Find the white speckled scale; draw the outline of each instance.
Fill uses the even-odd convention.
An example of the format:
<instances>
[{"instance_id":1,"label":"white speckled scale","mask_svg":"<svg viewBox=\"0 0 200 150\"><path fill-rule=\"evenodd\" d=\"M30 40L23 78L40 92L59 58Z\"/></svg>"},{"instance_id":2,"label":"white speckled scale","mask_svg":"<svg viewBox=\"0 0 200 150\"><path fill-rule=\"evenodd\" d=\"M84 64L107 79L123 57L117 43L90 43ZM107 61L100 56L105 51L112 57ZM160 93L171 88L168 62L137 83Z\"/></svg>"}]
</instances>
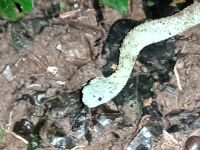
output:
<instances>
[{"instance_id":1,"label":"white speckled scale","mask_svg":"<svg viewBox=\"0 0 200 150\"><path fill-rule=\"evenodd\" d=\"M113 73L110 77L106 78L102 76L94 79L89 82L89 84L84 87L82 92L83 94L82 100L84 104L91 108L98 106L111 100L121 91L126 84L129 77L132 71L133 67L138 54L145 46L164 40L181 33L190 28L199 24L200 24L200 3L196 2L190 6L177 14L172 16L152 21L146 22L136 27L130 31L124 39L122 45L120 49L120 55L119 64L117 69L115 73Z\"/></svg>"}]
</instances>

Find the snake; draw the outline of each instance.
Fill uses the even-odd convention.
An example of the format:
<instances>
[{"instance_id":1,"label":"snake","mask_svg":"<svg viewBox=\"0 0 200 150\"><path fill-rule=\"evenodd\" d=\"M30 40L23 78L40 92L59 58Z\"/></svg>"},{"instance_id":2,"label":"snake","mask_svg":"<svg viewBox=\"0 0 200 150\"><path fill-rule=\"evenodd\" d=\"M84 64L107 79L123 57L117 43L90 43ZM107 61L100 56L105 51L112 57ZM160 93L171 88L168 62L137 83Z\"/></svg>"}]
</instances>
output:
<instances>
[{"instance_id":1,"label":"snake","mask_svg":"<svg viewBox=\"0 0 200 150\"><path fill-rule=\"evenodd\" d=\"M145 46L162 41L182 33L191 28L200 24L200 1L194 1L194 3L174 15L159 19L147 21L137 26L128 32L123 41L120 48L120 54L119 63L116 70L112 75L108 77L100 76L90 80L88 84L83 86L82 93L82 102L89 108L93 108L108 102L118 95L119 92L123 89L127 82L133 69L136 60L139 53Z\"/></svg>"}]
</instances>

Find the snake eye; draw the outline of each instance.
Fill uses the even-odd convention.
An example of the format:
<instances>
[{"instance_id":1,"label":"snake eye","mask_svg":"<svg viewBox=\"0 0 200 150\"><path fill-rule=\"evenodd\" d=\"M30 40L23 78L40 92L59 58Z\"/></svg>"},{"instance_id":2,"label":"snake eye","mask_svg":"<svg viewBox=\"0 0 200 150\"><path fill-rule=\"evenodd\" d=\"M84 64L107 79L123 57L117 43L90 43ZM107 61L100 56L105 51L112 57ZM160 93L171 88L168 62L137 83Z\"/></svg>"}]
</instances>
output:
<instances>
[{"instance_id":1,"label":"snake eye","mask_svg":"<svg viewBox=\"0 0 200 150\"><path fill-rule=\"evenodd\" d=\"M99 96L98 101L101 101L103 99L100 97Z\"/></svg>"}]
</instances>

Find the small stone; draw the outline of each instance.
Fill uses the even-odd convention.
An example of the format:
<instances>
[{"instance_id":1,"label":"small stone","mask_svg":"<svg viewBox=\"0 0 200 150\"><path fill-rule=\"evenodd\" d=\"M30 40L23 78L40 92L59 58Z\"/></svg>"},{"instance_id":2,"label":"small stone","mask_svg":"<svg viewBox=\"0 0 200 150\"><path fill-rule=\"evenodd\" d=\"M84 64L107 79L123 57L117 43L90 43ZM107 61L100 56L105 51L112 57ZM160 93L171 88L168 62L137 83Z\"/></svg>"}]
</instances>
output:
<instances>
[{"instance_id":1,"label":"small stone","mask_svg":"<svg viewBox=\"0 0 200 150\"><path fill-rule=\"evenodd\" d=\"M153 101L152 100L150 97L149 99L145 99L143 102L143 107L147 107L151 105Z\"/></svg>"},{"instance_id":2,"label":"small stone","mask_svg":"<svg viewBox=\"0 0 200 150\"><path fill-rule=\"evenodd\" d=\"M141 66L140 68L142 72L147 73L148 71L147 67L145 66Z\"/></svg>"},{"instance_id":3,"label":"small stone","mask_svg":"<svg viewBox=\"0 0 200 150\"><path fill-rule=\"evenodd\" d=\"M65 85L66 82L64 81L56 81L57 84L61 85Z\"/></svg>"},{"instance_id":4,"label":"small stone","mask_svg":"<svg viewBox=\"0 0 200 150\"><path fill-rule=\"evenodd\" d=\"M192 136L188 138L186 142L186 145L185 146L187 150L199 150L200 148L200 136Z\"/></svg>"},{"instance_id":5,"label":"small stone","mask_svg":"<svg viewBox=\"0 0 200 150\"><path fill-rule=\"evenodd\" d=\"M56 50L61 51L62 51L62 44L57 44L56 46Z\"/></svg>"},{"instance_id":6,"label":"small stone","mask_svg":"<svg viewBox=\"0 0 200 150\"><path fill-rule=\"evenodd\" d=\"M77 9L79 8L79 5L78 4L74 4L74 8Z\"/></svg>"},{"instance_id":7,"label":"small stone","mask_svg":"<svg viewBox=\"0 0 200 150\"><path fill-rule=\"evenodd\" d=\"M175 93L176 91L176 87L172 85L167 85L164 90L165 91L169 93Z\"/></svg>"},{"instance_id":8,"label":"small stone","mask_svg":"<svg viewBox=\"0 0 200 150\"><path fill-rule=\"evenodd\" d=\"M12 81L15 77L13 74L11 69L9 65L8 64L4 70L3 70L2 74L8 81Z\"/></svg>"},{"instance_id":9,"label":"small stone","mask_svg":"<svg viewBox=\"0 0 200 150\"><path fill-rule=\"evenodd\" d=\"M32 95L32 96L34 103L35 104L39 105L43 103L47 98L46 97L46 91L35 91Z\"/></svg>"},{"instance_id":10,"label":"small stone","mask_svg":"<svg viewBox=\"0 0 200 150\"><path fill-rule=\"evenodd\" d=\"M56 76L57 74L58 76L58 68L54 66L48 66L47 71Z\"/></svg>"}]
</instances>

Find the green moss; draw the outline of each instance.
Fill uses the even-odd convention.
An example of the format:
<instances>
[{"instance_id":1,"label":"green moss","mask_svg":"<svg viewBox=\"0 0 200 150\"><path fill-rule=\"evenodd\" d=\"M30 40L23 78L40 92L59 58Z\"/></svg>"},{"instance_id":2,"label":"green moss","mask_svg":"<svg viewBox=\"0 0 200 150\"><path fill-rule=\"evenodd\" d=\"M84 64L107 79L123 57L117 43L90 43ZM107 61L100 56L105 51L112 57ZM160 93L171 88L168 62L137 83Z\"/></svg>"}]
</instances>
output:
<instances>
[{"instance_id":1,"label":"green moss","mask_svg":"<svg viewBox=\"0 0 200 150\"><path fill-rule=\"evenodd\" d=\"M0 17L9 21L14 21L16 20L25 13L28 13L32 11L34 6L32 0L1 0L0 5Z\"/></svg>"},{"instance_id":2,"label":"green moss","mask_svg":"<svg viewBox=\"0 0 200 150\"><path fill-rule=\"evenodd\" d=\"M3 139L4 135L4 131L0 126L0 141Z\"/></svg>"},{"instance_id":3,"label":"green moss","mask_svg":"<svg viewBox=\"0 0 200 150\"><path fill-rule=\"evenodd\" d=\"M121 14L124 14L128 12L128 0L100 0L102 4L107 6L117 11Z\"/></svg>"}]
</instances>

